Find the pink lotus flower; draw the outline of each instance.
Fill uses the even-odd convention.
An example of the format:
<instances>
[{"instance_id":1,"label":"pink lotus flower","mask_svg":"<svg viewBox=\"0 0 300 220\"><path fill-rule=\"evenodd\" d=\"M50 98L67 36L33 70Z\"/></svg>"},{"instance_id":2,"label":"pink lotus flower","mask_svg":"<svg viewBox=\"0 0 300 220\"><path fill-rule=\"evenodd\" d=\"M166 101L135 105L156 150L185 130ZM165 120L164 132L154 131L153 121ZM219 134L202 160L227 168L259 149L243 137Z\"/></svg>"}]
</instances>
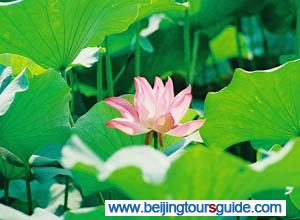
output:
<instances>
[{"instance_id":1,"label":"pink lotus flower","mask_svg":"<svg viewBox=\"0 0 300 220\"><path fill-rule=\"evenodd\" d=\"M205 120L194 120L183 124L179 123L189 108L192 99L191 86L189 86L178 94L179 95L174 96L173 82L169 77L165 85L165 86L160 78L156 77L153 89L144 77L136 77L134 81L136 92L133 105L128 101L120 97L113 97L105 99L106 104L119 111L122 117L113 119L106 124L109 128L116 128L129 135L136 135L148 133L146 142L149 143L154 131L158 133L161 145L163 146L162 139L162 135L166 134L168 135L182 137L189 135L199 129L203 124Z\"/></svg>"}]
</instances>

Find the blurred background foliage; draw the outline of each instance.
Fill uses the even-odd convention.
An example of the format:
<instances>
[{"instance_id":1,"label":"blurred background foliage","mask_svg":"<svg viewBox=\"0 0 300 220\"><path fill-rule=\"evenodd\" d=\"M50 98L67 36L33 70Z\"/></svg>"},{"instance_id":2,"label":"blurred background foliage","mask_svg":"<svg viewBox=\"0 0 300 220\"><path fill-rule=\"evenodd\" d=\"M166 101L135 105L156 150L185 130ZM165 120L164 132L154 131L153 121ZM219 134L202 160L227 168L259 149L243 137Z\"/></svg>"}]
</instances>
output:
<instances>
[{"instance_id":1,"label":"blurred background foliage","mask_svg":"<svg viewBox=\"0 0 300 220\"><path fill-rule=\"evenodd\" d=\"M152 81L156 75L165 79L169 75L175 80L175 89L180 90L189 83L193 84L194 107L203 110L202 102L208 91L218 91L230 82L234 68L242 68L246 70L267 69L274 67L295 57L296 39L295 35L296 29L296 11L295 0L256 0L252 1L244 0L191 0L190 5L189 15L190 29L190 56L188 72L185 65L184 36L185 11L174 11L153 15L131 25L127 32L107 37L107 45L111 59L114 78L115 95L119 95L132 92L132 85L135 74L135 50L137 38L137 30L140 34L141 62L141 75ZM79 67L75 69L77 81L76 94L77 115L81 115L95 104L97 92L97 83L96 79L97 63L90 68ZM106 82L105 74L102 82ZM102 69L105 71L105 64Z\"/></svg>"}]
</instances>

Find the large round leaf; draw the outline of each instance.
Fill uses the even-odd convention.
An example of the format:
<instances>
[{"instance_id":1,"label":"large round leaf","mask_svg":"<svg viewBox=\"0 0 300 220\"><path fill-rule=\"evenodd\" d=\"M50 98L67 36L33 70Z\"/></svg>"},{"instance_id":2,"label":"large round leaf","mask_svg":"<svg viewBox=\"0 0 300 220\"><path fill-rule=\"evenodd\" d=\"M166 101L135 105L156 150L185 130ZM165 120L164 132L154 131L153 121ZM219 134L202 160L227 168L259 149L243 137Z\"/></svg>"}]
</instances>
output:
<instances>
[{"instance_id":1,"label":"large round leaf","mask_svg":"<svg viewBox=\"0 0 300 220\"><path fill-rule=\"evenodd\" d=\"M201 129L201 134L205 143L212 147L225 148L237 143L245 141L253 141L257 142L259 147L268 148L274 144L283 144L293 137L299 135L300 129L300 76L299 71L300 65L300 61L296 60L274 69L263 71L247 72L241 69L237 69L229 86L217 93L210 93L206 99L205 104L205 114L206 122Z\"/></svg>"},{"instance_id":2,"label":"large round leaf","mask_svg":"<svg viewBox=\"0 0 300 220\"><path fill-rule=\"evenodd\" d=\"M10 151L26 163L27 163L30 156L40 147L47 144L61 144L65 142L69 135L70 130L69 119L69 102L70 98L69 89L65 82L55 70L48 70L42 75L34 77L29 80L29 88L27 91L17 94L14 101L6 113L0 117L0 145Z\"/></svg>"},{"instance_id":3,"label":"large round leaf","mask_svg":"<svg viewBox=\"0 0 300 220\"><path fill-rule=\"evenodd\" d=\"M249 166L249 164L241 159L220 151L215 151L202 147L196 147L189 150L177 160L172 162L166 157L153 149L146 147L135 147L123 149L115 154L105 162L91 153L91 151L83 146L79 147L75 146L67 146L63 151L63 163L74 171L84 172L89 176L98 178L99 184L98 183L99 190L104 183L110 185L119 190L132 199L151 199L155 200L168 199L186 200L187 199L197 200L202 199L206 200L243 199L248 199L255 193L270 189L282 189L288 186L299 186L300 182L300 171L298 166L295 166L300 155L300 139L296 139L283 148L280 152L254 164ZM80 182L84 184L87 179L80 179ZM92 166L96 173L90 172Z\"/></svg>"},{"instance_id":4,"label":"large round leaf","mask_svg":"<svg viewBox=\"0 0 300 220\"><path fill-rule=\"evenodd\" d=\"M83 48L89 45L96 45L100 44L104 37L108 35L126 30L129 25L133 22L137 15L139 2L149 2L146 0L103 0L99 1L83 0L26 0L5 6L0 6L0 16L1 28L3 32L0 37L0 53L8 52L22 55L32 59L36 63L45 67L51 67L56 69L65 68L71 63Z\"/></svg>"},{"instance_id":5,"label":"large round leaf","mask_svg":"<svg viewBox=\"0 0 300 220\"><path fill-rule=\"evenodd\" d=\"M104 102L100 102L93 107L90 111L79 119L76 123L73 130L75 134L76 134L85 142L99 155L104 159L108 158L110 156L119 149L127 146L136 145L144 143L145 135L133 136L127 135L115 129L109 128L106 125L107 122L114 118L119 117L119 113L110 107L105 104Z\"/></svg>"}]
</instances>

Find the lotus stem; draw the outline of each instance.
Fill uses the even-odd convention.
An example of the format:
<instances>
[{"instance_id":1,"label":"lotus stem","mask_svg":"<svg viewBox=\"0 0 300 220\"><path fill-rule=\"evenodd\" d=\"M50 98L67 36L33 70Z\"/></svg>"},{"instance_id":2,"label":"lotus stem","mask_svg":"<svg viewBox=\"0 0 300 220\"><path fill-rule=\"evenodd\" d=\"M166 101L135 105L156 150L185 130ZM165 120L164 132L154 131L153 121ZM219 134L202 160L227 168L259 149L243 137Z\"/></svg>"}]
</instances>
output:
<instances>
[{"instance_id":1,"label":"lotus stem","mask_svg":"<svg viewBox=\"0 0 300 220\"><path fill-rule=\"evenodd\" d=\"M264 28L261 17L259 14L257 17L256 15L257 23L258 21L258 26L260 30L260 33L262 38L262 42L264 50L264 56L267 57L269 56L269 52L266 36L264 30ZM267 60L268 62L268 59Z\"/></svg>"},{"instance_id":2,"label":"lotus stem","mask_svg":"<svg viewBox=\"0 0 300 220\"><path fill-rule=\"evenodd\" d=\"M218 64L214 54L211 52L210 54L211 56L213 67L216 73L217 78L221 81L222 81L222 77L218 67Z\"/></svg>"},{"instance_id":3,"label":"lotus stem","mask_svg":"<svg viewBox=\"0 0 300 220\"><path fill-rule=\"evenodd\" d=\"M106 75L108 91L108 95L110 96L114 96L114 88L113 77L111 61L109 50L108 41L108 37L106 37L105 40L105 45L106 51L105 55L106 69Z\"/></svg>"},{"instance_id":4,"label":"lotus stem","mask_svg":"<svg viewBox=\"0 0 300 220\"><path fill-rule=\"evenodd\" d=\"M154 147L155 149L159 149L158 142L158 133L154 131L153 132L153 138L154 142L152 143L154 143Z\"/></svg>"},{"instance_id":5,"label":"lotus stem","mask_svg":"<svg viewBox=\"0 0 300 220\"><path fill-rule=\"evenodd\" d=\"M254 28L253 23L251 17L249 17L248 20L248 24L250 39L250 45L251 51L253 55L251 64L252 68L252 70L255 70L257 66L255 58L255 45L254 32Z\"/></svg>"},{"instance_id":6,"label":"lotus stem","mask_svg":"<svg viewBox=\"0 0 300 220\"><path fill-rule=\"evenodd\" d=\"M65 80L67 83L68 83L66 71L66 68L62 68L60 69L61 75Z\"/></svg>"},{"instance_id":7,"label":"lotus stem","mask_svg":"<svg viewBox=\"0 0 300 220\"><path fill-rule=\"evenodd\" d=\"M65 187L64 202L64 211L67 211L68 209L68 205L69 189L69 184L70 180L69 176L65 176Z\"/></svg>"},{"instance_id":8,"label":"lotus stem","mask_svg":"<svg viewBox=\"0 0 300 220\"><path fill-rule=\"evenodd\" d=\"M69 104L70 108L69 119L69 123L70 121L71 126L74 126L74 122L72 114L74 113L74 107L75 109L74 102L74 97L75 97L73 92L73 88L71 84L70 86L72 89L72 99ZM68 82L66 70L65 68L61 68L60 71L61 71L61 75L65 80L68 85ZM71 75L73 72L70 74ZM72 79L73 81L73 78Z\"/></svg>"},{"instance_id":9,"label":"lotus stem","mask_svg":"<svg viewBox=\"0 0 300 220\"><path fill-rule=\"evenodd\" d=\"M264 26L262 22L261 16L259 15L256 16L256 17L258 24L258 25L262 39L263 49L264 49L265 65L268 69L269 68L273 65L272 64L269 58L270 57L269 54L269 50L268 45L267 38L266 34L264 30Z\"/></svg>"},{"instance_id":10,"label":"lotus stem","mask_svg":"<svg viewBox=\"0 0 300 220\"><path fill-rule=\"evenodd\" d=\"M103 56L101 52L99 52L99 55L97 65L97 100L98 102L102 100L103 98L103 68L102 70L103 66L103 60L102 62Z\"/></svg>"},{"instance_id":11,"label":"lotus stem","mask_svg":"<svg viewBox=\"0 0 300 220\"><path fill-rule=\"evenodd\" d=\"M243 67L242 52L242 47L240 39L240 34L239 32L241 28L240 17L236 17L236 40L238 52L238 67Z\"/></svg>"},{"instance_id":12,"label":"lotus stem","mask_svg":"<svg viewBox=\"0 0 300 220\"><path fill-rule=\"evenodd\" d=\"M32 215L33 213L33 205L32 201L31 186L30 184L31 180L31 171L29 167L28 166L27 170L26 183L27 200L28 210L28 215Z\"/></svg>"},{"instance_id":13,"label":"lotus stem","mask_svg":"<svg viewBox=\"0 0 300 220\"><path fill-rule=\"evenodd\" d=\"M9 184L10 182L8 178L5 178L4 181L4 201L5 205L9 205Z\"/></svg>"},{"instance_id":14,"label":"lotus stem","mask_svg":"<svg viewBox=\"0 0 300 220\"><path fill-rule=\"evenodd\" d=\"M190 83L193 83L195 72L196 74L196 69L198 62L198 55L200 43L200 30L196 30L193 37L193 44L192 57L192 61L190 73Z\"/></svg>"},{"instance_id":15,"label":"lotus stem","mask_svg":"<svg viewBox=\"0 0 300 220\"><path fill-rule=\"evenodd\" d=\"M184 48L185 64L186 78L188 83L190 83L191 78L190 74L191 74L190 68L191 52L191 46L190 29L190 20L189 13L188 9L185 10L184 33Z\"/></svg>"},{"instance_id":16,"label":"lotus stem","mask_svg":"<svg viewBox=\"0 0 300 220\"><path fill-rule=\"evenodd\" d=\"M296 10L297 14L296 12L297 17L296 30L296 52L298 59L300 56L300 0L296 0Z\"/></svg>"},{"instance_id":17,"label":"lotus stem","mask_svg":"<svg viewBox=\"0 0 300 220\"><path fill-rule=\"evenodd\" d=\"M137 22L136 32L136 36L135 51L135 75L138 76L141 74L141 49L140 45L141 39L140 37L141 25L140 21Z\"/></svg>"},{"instance_id":18,"label":"lotus stem","mask_svg":"<svg viewBox=\"0 0 300 220\"><path fill-rule=\"evenodd\" d=\"M102 202L103 206L105 204L105 200L102 193L100 192L98 193L97 194L98 200Z\"/></svg>"},{"instance_id":19,"label":"lotus stem","mask_svg":"<svg viewBox=\"0 0 300 220\"><path fill-rule=\"evenodd\" d=\"M70 110L73 115L75 111L75 81L74 77L75 77L73 72L72 69L69 72L69 82L72 93L72 98L70 102Z\"/></svg>"}]
</instances>

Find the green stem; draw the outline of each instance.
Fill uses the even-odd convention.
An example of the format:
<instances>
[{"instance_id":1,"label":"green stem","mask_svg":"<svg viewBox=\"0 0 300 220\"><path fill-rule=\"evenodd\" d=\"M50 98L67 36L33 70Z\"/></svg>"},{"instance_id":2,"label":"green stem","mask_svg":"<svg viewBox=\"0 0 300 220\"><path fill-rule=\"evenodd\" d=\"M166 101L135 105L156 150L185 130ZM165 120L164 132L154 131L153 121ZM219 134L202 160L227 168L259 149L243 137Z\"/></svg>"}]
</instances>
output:
<instances>
[{"instance_id":1,"label":"green stem","mask_svg":"<svg viewBox=\"0 0 300 220\"><path fill-rule=\"evenodd\" d=\"M72 85L73 87L73 82L70 82L71 85L70 86L72 90L72 99L69 104L70 108L69 119L69 121L72 127L74 124L74 122L72 114L74 113L74 107L71 106L74 106L74 95ZM66 70L65 68L61 68L61 75L65 80L67 83L68 85L68 80ZM73 73L69 74L72 75L72 74Z\"/></svg>"},{"instance_id":2,"label":"green stem","mask_svg":"<svg viewBox=\"0 0 300 220\"><path fill-rule=\"evenodd\" d=\"M70 110L73 116L75 109L75 82L74 77L75 77L73 72L72 69L69 72L69 82L72 93L72 98L70 102Z\"/></svg>"},{"instance_id":3,"label":"green stem","mask_svg":"<svg viewBox=\"0 0 300 220\"><path fill-rule=\"evenodd\" d=\"M250 37L250 45L251 51L253 55L251 63L252 69L252 70L256 70L257 66L255 58L255 46L254 31L254 27L253 22L251 17L249 17L248 20L249 33Z\"/></svg>"},{"instance_id":4,"label":"green stem","mask_svg":"<svg viewBox=\"0 0 300 220\"><path fill-rule=\"evenodd\" d=\"M65 176L65 187L64 202L64 211L67 211L68 209L68 205L69 189L69 184L70 180L69 176Z\"/></svg>"},{"instance_id":5,"label":"green stem","mask_svg":"<svg viewBox=\"0 0 300 220\"><path fill-rule=\"evenodd\" d=\"M267 42L267 38L264 31L264 27L260 16L259 14L256 18L257 18L258 25L260 30L260 33L262 38L262 42L264 50L264 53L265 57L269 58L268 57L269 55L269 51ZM268 62L269 62L268 58L267 61Z\"/></svg>"},{"instance_id":6,"label":"green stem","mask_svg":"<svg viewBox=\"0 0 300 220\"><path fill-rule=\"evenodd\" d=\"M236 40L238 52L238 67L243 67L242 52L242 48L240 38L240 34L241 26L240 19L238 16L236 19Z\"/></svg>"},{"instance_id":7,"label":"green stem","mask_svg":"<svg viewBox=\"0 0 300 220\"><path fill-rule=\"evenodd\" d=\"M65 79L66 83L68 81L67 78L66 69L65 68L61 68L61 76Z\"/></svg>"},{"instance_id":8,"label":"green stem","mask_svg":"<svg viewBox=\"0 0 300 220\"><path fill-rule=\"evenodd\" d=\"M129 55L126 62L122 67L119 72L118 72L114 78L114 84L116 84L118 82L125 72L125 71L130 63L131 59L133 58L133 54Z\"/></svg>"},{"instance_id":9,"label":"green stem","mask_svg":"<svg viewBox=\"0 0 300 220\"><path fill-rule=\"evenodd\" d=\"M9 205L9 179L5 178L4 181L4 201L5 205Z\"/></svg>"},{"instance_id":10,"label":"green stem","mask_svg":"<svg viewBox=\"0 0 300 220\"><path fill-rule=\"evenodd\" d=\"M25 182L26 180L26 185L27 199L28 211L28 215L32 215L33 213L33 205L32 201L31 186L30 184L31 180L31 173L30 168L27 168L27 176Z\"/></svg>"},{"instance_id":11,"label":"green stem","mask_svg":"<svg viewBox=\"0 0 300 220\"><path fill-rule=\"evenodd\" d=\"M153 136L154 144L154 148L157 149L159 148L158 143L158 133L154 131L153 132Z\"/></svg>"},{"instance_id":12,"label":"green stem","mask_svg":"<svg viewBox=\"0 0 300 220\"><path fill-rule=\"evenodd\" d=\"M101 52L99 52L99 56L97 66L97 100L98 102L102 100L103 98L103 68L102 70L103 66L103 59L102 61L103 56Z\"/></svg>"},{"instance_id":13,"label":"green stem","mask_svg":"<svg viewBox=\"0 0 300 220\"><path fill-rule=\"evenodd\" d=\"M105 200L101 192L97 193L97 195L98 199L102 202L103 206L105 204Z\"/></svg>"},{"instance_id":14,"label":"green stem","mask_svg":"<svg viewBox=\"0 0 300 220\"><path fill-rule=\"evenodd\" d=\"M140 35L141 27L140 21L137 22L136 32L136 36L135 51L135 75L137 76L141 74L141 49L140 45L141 39Z\"/></svg>"},{"instance_id":15,"label":"green stem","mask_svg":"<svg viewBox=\"0 0 300 220\"><path fill-rule=\"evenodd\" d=\"M190 23L189 12L187 8L185 11L184 34L184 46L185 64L185 69L187 77L187 82L190 83L190 78L191 80L190 73L191 75L190 70L191 50L191 46L190 31Z\"/></svg>"},{"instance_id":16,"label":"green stem","mask_svg":"<svg viewBox=\"0 0 300 220\"><path fill-rule=\"evenodd\" d=\"M221 74L219 70L217 61L216 60L215 55L211 52L210 56L211 54L211 56L213 67L216 73L217 78L221 81L223 81L222 78Z\"/></svg>"},{"instance_id":17,"label":"green stem","mask_svg":"<svg viewBox=\"0 0 300 220\"><path fill-rule=\"evenodd\" d=\"M71 111L69 114L69 122L72 128L74 125L75 125L73 117Z\"/></svg>"},{"instance_id":18,"label":"green stem","mask_svg":"<svg viewBox=\"0 0 300 220\"><path fill-rule=\"evenodd\" d=\"M296 51L297 57L300 57L300 0L296 0L296 6L297 16L296 31L296 38L297 42L296 47Z\"/></svg>"},{"instance_id":19,"label":"green stem","mask_svg":"<svg viewBox=\"0 0 300 220\"><path fill-rule=\"evenodd\" d=\"M114 89L113 76L112 69L111 60L109 52L108 43L108 37L106 37L105 42L104 41L106 50L105 56L106 68L106 76L107 80L108 94L110 96L114 96Z\"/></svg>"},{"instance_id":20,"label":"green stem","mask_svg":"<svg viewBox=\"0 0 300 220\"><path fill-rule=\"evenodd\" d=\"M188 80L192 83L193 83L194 77L195 76L198 58L198 54L200 42L200 32L201 34L200 30L196 31L195 31L193 39L194 45L193 43L192 57L192 61L191 68L190 72L191 72L190 76L190 80Z\"/></svg>"}]
</instances>

